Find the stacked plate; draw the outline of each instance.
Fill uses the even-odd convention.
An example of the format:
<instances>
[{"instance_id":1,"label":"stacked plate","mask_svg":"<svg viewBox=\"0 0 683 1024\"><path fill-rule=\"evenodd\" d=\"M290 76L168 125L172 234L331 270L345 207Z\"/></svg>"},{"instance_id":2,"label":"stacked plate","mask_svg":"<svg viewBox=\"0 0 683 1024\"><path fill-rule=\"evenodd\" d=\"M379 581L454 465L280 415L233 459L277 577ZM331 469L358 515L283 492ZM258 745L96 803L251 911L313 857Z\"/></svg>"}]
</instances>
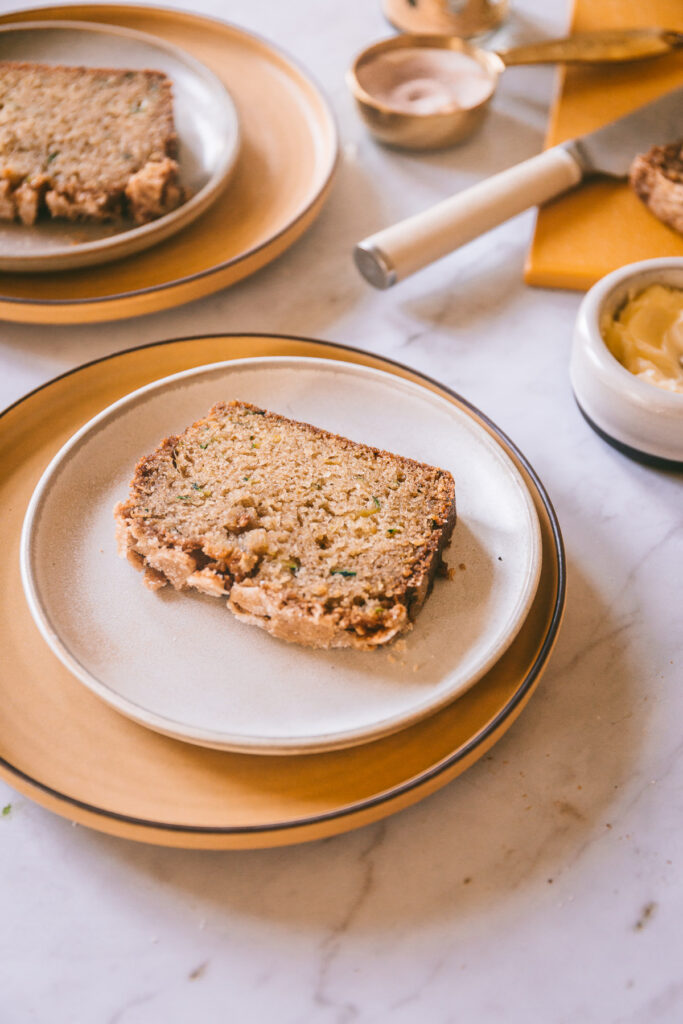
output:
<instances>
[{"instance_id":1,"label":"stacked plate","mask_svg":"<svg viewBox=\"0 0 683 1024\"><path fill-rule=\"evenodd\" d=\"M109 68L114 52L116 66L134 70L154 69L164 72L172 83L180 181L191 193L189 200L165 216L138 227L130 223L80 223L63 220L40 221L30 226L0 221L0 270L26 272L67 270L109 262L151 247L193 221L212 204L229 183L239 153L240 133L236 108L225 86L209 69L182 50L147 34L114 26L55 20L0 27L0 60Z\"/></svg>"},{"instance_id":2,"label":"stacked plate","mask_svg":"<svg viewBox=\"0 0 683 1024\"><path fill-rule=\"evenodd\" d=\"M30 227L0 222L0 318L39 323L79 323L116 319L167 308L222 288L260 268L291 245L314 219L328 192L337 157L337 137L332 115L317 88L291 61L267 43L235 27L203 17L164 9L111 5L78 5L32 9L0 17L0 59L5 60L164 71L172 81L181 183L191 191L190 199L171 213L145 225L42 222Z\"/></svg>"},{"instance_id":3,"label":"stacked plate","mask_svg":"<svg viewBox=\"0 0 683 1024\"><path fill-rule=\"evenodd\" d=\"M4 534L18 553L2 567L0 622L8 639L2 699L6 722L0 742L1 770L16 787L72 819L119 835L171 845L216 848L277 845L332 834L379 818L433 791L471 764L506 730L531 694L553 646L564 605L564 562L559 529L547 495L523 457L497 428L461 398L404 367L351 349L303 339L227 336L172 341L111 356L58 379L19 402L0 419L0 451L9 469L0 506ZM116 554L112 508L124 496L138 457L203 414L216 400L244 399L361 441L445 467L455 475L458 522L447 558L450 574L439 580L406 641L377 652L315 651L286 644L234 620L214 598L144 590L139 575ZM10 597L19 593L19 546L26 603Z\"/></svg>"}]
</instances>

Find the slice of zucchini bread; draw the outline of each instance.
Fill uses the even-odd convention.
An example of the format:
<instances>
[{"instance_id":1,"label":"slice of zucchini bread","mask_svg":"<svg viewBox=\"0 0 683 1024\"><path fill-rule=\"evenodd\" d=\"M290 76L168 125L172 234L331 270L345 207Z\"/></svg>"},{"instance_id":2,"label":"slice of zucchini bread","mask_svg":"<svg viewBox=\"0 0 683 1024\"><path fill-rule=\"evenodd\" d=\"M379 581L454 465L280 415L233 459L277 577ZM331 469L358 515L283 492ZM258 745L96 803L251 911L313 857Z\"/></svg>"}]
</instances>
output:
<instances>
[{"instance_id":1,"label":"slice of zucchini bread","mask_svg":"<svg viewBox=\"0 0 683 1024\"><path fill-rule=\"evenodd\" d=\"M228 596L228 606L239 619L258 625L277 637L313 647L350 647L368 649L388 642L407 628L424 601L454 527L456 515L453 477L446 471L349 440L240 401L222 402L178 436L168 437L137 465L128 500L115 507L120 552L145 573L145 583L154 589L169 582L178 590L193 587L209 595Z\"/></svg>"},{"instance_id":2,"label":"slice of zucchini bread","mask_svg":"<svg viewBox=\"0 0 683 1024\"><path fill-rule=\"evenodd\" d=\"M178 206L185 198L178 181L177 141L174 129L171 81L159 71L136 71L57 66L15 62L0 62L0 219L33 224L41 214L72 220L107 221L129 216L138 224L153 220Z\"/></svg>"},{"instance_id":3,"label":"slice of zucchini bread","mask_svg":"<svg viewBox=\"0 0 683 1024\"><path fill-rule=\"evenodd\" d=\"M683 140L666 145L654 147L646 153L636 156L631 166L629 175L630 183L636 194L657 218L678 232L683 234Z\"/></svg>"}]
</instances>

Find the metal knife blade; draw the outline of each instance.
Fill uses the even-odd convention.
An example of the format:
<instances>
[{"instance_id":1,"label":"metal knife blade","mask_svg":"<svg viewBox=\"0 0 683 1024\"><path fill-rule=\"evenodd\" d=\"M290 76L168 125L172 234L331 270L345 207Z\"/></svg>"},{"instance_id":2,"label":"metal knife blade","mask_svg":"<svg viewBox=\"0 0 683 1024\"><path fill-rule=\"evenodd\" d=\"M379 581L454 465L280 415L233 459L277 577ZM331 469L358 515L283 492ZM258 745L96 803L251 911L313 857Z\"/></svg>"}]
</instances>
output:
<instances>
[{"instance_id":1,"label":"metal knife blade","mask_svg":"<svg viewBox=\"0 0 683 1024\"><path fill-rule=\"evenodd\" d=\"M562 145L577 161L585 173L597 173L618 177L626 177L632 161L637 154L647 151L654 145L671 143L683 138L683 87L669 92L629 114L589 134L567 142Z\"/></svg>"}]
</instances>

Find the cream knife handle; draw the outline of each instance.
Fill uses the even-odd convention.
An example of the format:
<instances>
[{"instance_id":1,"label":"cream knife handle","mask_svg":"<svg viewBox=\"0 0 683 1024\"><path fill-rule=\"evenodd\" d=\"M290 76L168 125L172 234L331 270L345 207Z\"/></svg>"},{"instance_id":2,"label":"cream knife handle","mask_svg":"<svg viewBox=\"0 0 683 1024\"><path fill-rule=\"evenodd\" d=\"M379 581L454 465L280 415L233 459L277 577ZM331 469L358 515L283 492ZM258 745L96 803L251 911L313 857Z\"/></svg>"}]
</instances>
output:
<instances>
[{"instance_id":1,"label":"cream knife handle","mask_svg":"<svg viewBox=\"0 0 683 1024\"><path fill-rule=\"evenodd\" d=\"M545 202L578 184L584 175L580 166L567 147L557 146L466 189L428 209L364 239L356 247L354 254L356 264L362 275L376 288L387 288L528 208Z\"/></svg>"}]
</instances>

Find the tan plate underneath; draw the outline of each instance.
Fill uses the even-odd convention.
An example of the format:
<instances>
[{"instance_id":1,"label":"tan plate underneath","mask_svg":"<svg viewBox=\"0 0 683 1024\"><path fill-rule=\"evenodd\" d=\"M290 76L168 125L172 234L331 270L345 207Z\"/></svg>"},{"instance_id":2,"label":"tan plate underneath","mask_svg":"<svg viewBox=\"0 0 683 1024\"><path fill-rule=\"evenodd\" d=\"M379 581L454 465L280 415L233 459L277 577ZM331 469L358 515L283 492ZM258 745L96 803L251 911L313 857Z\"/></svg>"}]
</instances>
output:
<instances>
[{"instance_id":1,"label":"tan plate underneath","mask_svg":"<svg viewBox=\"0 0 683 1024\"><path fill-rule=\"evenodd\" d=\"M182 48L213 71L227 87L238 111L243 144L229 187L196 222L152 249L105 266L36 275L0 273L0 318L31 323L82 323L129 317L172 307L221 289L260 269L290 246L314 220L328 193L337 157L337 134L330 110L317 88L291 61L266 42L238 28L210 18L153 7L88 4L34 9L0 17L0 24L37 21L47 19L110 24L145 32Z\"/></svg>"},{"instance_id":2,"label":"tan plate underneath","mask_svg":"<svg viewBox=\"0 0 683 1024\"><path fill-rule=\"evenodd\" d=\"M114 355L59 378L18 402L0 417L0 462L5 469L0 487L0 526L8 555L0 564L0 630L4 649L1 687L0 774L17 789L69 819L123 837L172 846L217 849L273 846L324 837L377 820L438 789L480 757L508 728L534 690L556 638L564 605L564 561L559 527L548 499L526 462L494 425L447 389L398 364L351 349L308 340L255 336L219 336L165 342ZM456 403L488 430L519 468L536 505L544 541L541 580L532 608L519 636L494 668L461 699L421 724L380 741L340 752L279 757L224 753L185 744L144 729L110 709L75 680L49 650L34 625L22 595L18 555L21 524L31 494L48 461L71 434L103 407L150 381L201 363L268 355L320 357L360 363L415 381Z\"/></svg>"}]
</instances>

